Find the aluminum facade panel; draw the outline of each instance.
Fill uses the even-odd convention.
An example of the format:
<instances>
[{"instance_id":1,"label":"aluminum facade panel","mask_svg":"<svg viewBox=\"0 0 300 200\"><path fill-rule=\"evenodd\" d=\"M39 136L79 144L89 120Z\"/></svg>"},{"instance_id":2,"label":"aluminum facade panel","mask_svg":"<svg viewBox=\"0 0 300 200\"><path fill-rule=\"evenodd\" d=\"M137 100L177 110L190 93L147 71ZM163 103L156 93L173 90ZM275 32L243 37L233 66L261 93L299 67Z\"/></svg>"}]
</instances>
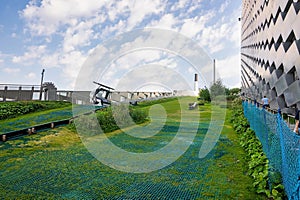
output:
<instances>
[{"instance_id":1,"label":"aluminum facade panel","mask_svg":"<svg viewBox=\"0 0 300 200\"><path fill-rule=\"evenodd\" d=\"M271 105L275 110L278 106L284 110L288 110L296 105L300 105L300 85L299 81L300 67L300 11L300 2L288 0L287 1L277 0L268 1L266 0L257 1L253 0L243 0L243 4L241 20L241 45L242 73L244 77L243 81L248 83L242 84L242 91L248 96L254 99L265 94L269 94Z\"/></svg>"}]
</instances>

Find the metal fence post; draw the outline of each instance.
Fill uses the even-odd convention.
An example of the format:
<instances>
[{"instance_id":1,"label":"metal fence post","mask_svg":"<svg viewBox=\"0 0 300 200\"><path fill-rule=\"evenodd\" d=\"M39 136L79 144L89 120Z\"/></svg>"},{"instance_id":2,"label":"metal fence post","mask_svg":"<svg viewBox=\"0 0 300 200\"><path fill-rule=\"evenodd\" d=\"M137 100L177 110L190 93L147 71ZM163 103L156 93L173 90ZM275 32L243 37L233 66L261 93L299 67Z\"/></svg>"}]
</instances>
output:
<instances>
[{"instance_id":1,"label":"metal fence post","mask_svg":"<svg viewBox=\"0 0 300 200\"><path fill-rule=\"evenodd\" d=\"M3 102L6 102L7 93L8 87L9 86L5 86L4 89Z\"/></svg>"},{"instance_id":2,"label":"metal fence post","mask_svg":"<svg viewBox=\"0 0 300 200\"><path fill-rule=\"evenodd\" d=\"M282 168L282 175L283 183L285 186L285 177L287 176L286 167L286 157L284 149L285 149L283 132L282 125L281 111L282 110L278 109L277 118L277 125L280 137L280 141L281 153L282 160L281 164Z\"/></svg>"}]
</instances>

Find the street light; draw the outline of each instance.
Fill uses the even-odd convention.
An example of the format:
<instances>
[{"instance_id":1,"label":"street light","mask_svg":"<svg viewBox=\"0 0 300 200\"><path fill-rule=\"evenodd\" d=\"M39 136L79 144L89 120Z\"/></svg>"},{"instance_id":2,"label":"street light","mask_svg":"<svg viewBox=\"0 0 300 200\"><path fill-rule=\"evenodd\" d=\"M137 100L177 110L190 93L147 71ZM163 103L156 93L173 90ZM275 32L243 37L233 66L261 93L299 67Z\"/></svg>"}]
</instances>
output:
<instances>
[{"instance_id":1,"label":"street light","mask_svg":"<svg viewBox=\"0 0 300 200\"><path fill-rule=\"evenodd\" d=\"M41 78L40 91L39 101L40 100L42 100L43 84L43 80L45 69L43 69L41 75L42 75Z\"/></svg>"}]
</instances>

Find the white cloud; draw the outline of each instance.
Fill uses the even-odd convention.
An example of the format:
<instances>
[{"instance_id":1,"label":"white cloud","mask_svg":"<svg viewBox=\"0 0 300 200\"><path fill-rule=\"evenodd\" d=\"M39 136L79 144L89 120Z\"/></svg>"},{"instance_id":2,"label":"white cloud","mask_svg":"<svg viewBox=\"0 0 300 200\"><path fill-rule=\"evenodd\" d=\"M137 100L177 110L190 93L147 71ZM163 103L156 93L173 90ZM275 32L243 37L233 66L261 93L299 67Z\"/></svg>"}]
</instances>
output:
<instances>
[{"instance_id":1,"label":"white cloud","mask_svg":"<svg viewBox=\"0 0 300 200\"><path fill-rule=\"evenodd\" d=\"M213 13L209 13L209 14L199 17L193 17L195 18L185 20L181 28L180 32L188 37L193 38L198 34L203 31L206 27L206 23L210 20L213 15Z\"/></svg>"},{"instance_id":2,"label":"white cloud","mask_svg":"<svg viewBox=\"0 0 300 200\"><path fill-rule=\"evenodd\" d=\"M131 30L133 28L145 19L146 16L153 14L158 14L164 10L165 6L165 4L159 0L146 0L142 1L138 0L133 0L135 1L130 1L129 6L130 15L129 16L127 26L127 30Z\"/></svg>"},{"instance_id":3,"label":"white cloud","mask_svg":"<svg viewBox=\"0 0 300 200\"><path fill-rule=\"evenodd\" d=\"M179 20L175 18L173 14L169 13L168 13L164 15L159 19L158 20L154 20L148 25L149 27L158 28L167 29L176 31L177 28L178 30L178 26L176 29L176 26L179 22Z\"/></svg>"},{"instance_id":4,"label":"white cloud","mask_svg":"<svg viewBox=\"0 0 300 200\"><path fill-rule=\"evenodd\" d=\"M11 36L12 38L16 38L17 36L17 34L16 33L12 33Z\"/></svg>"},{"instance_id":5,"label":"white cloud","mask_svg":"<svg viewBox=\"0 0 300 200\"><path fill-rule=\"evenodd\" d=\"M228 6L229 6L230 2L231 1L227 0L220 6L219 11L221 13L223 13Z\"/></svg>"},{"instance_id":6,"label":"white cloud","mask_svg":"<svg viewBox=\"0 0 300 200\"><path fill-rule=\"evenodd\" d=\"M155 60L160 59L161 55L161 51L157 50L139 50L127 54L123 56L118 60L117 64L121 67L123 66L121 65L133 66L142 65L147 63L152 62Z\"/></svg>"},{"instance_id":7,"label":"white cloud","mask_svg":"<svg viewBox=\"0 0 300 200\"><path fill-rule=\"evenodd\" d=\"M32 35L49 35L57 32L59 28L70 23L75 19L86 18L92 17L105 3L105 1L93 0L86 1L78 0L41 0L41 5L37 5L34 0L32 0L20 14L27 21L27 25Z\"/></svg>"},{"instance_id":8,"label":"white cloud","mask_svg":"<svg viewBox=\"0 0 300 200\"><path fill-rule=\"evenodd\" d=\"M179 0L178 2L174 3L175 4L171 7L171 11L174 11L179 10L185 7L186 5L190 0Z\"/></svg>"},{"instance_id":9,"label":"white cloud","mask_svg":"<svg viewBox=\"0 0 300 200\"><path fill-rule=\"evenodd\" d=\"M140 50L129 52L117 58L106 68L105 74L103 74L103 77L100 77L101 80L110 83L109 85L115 86L118 81L126 72L145 65L152 63L163 64L156 61L160 61L160 60L162 56L162 52L158 50L147 50L144 49Z\"/></svg>"},{"instance_id":10,"label":"white cloud","mask_svg":"<svg viewBox=\"0 0 300 200\"><path fill-rule=\"evenodd\" d=\"M223 83L227 83L228 86L232 87L236 87L240 82L240 76L241 78L240 70L241 72L240 65L240 54L238 53L234 55L223 59L221 60L216 60L216 70L220 77L223 81Z\"/></svg>"},{"instance_id":11,"label":"white cloud","mask_svg":"<svg viewBox=\"0 0 300 200\"><path fill-rule=\"evenodd\" d=\"M113 36L111 35L116 35L121 33L125 31L127 25L125 24L128 23L124 20L119 20L118 22L113 25L107 26L103 29L101 34L100 37L102 39L107 40L108 37L109 39Z\"/></svg>"},{"instance_id":12,"label":"white cloud","mask_svg":"<svg viewBox=\"0 0 300 200\"><path fill-rule=\"evenodd\" d=\"M195 10L201 8L202 7L201 4L203 1L204 0L200 0L196 1L192 1L191 4L186 13L183 12L183 13L180 14L186 14L194 12Z\"/></svg>"},{"instance_id":13,"label":"white cloud","mask_svg":"<svg viewBox=\"0 0 300 200\"><path fill-rule=\"evenodd\" d=\"M18 68L5 68L2 70L6 73L13 74L20 72L20 69Z\"/></svg>"},{"instance_id":14,"label":"white cloud","mask_svg":"<svg viewBox=\"0 0 300 200\"><path fill-rule=\"evenodd\" d=\"M59 60L60 54L57 52L56 52L52 54L47 54L43 55L40 59L40 64L45 68L59 67Z\"/></svg>"},{"instance_id":15,"label":"white cloud","mask_svg":"<svg viewBox=\"0 0 300 200\"><path fill-rule=\"evenodd\" d=\"M12 58L12 62L15 63L21 63L25 65L28 65L35 61L36 61L36 59L41 57L45 52L46 51L46 47L45 45L42 45L38 46L30 46L27 48L27 52L23 53L25 54L21 56L15 56Z\"/></svg>"},{"instance_id":16,"label":"white cloud","mask_svg":"<svg viewBox=\"0 0 300 200\"><path fill-rule=\"evenodd\" d=\"M37 77L35 73L31 72L29 73L25 76L27 80L28 79L35 79Z\"/></svg>"},{"instance_id":17,"label":"white cloud","mask_svg":"<svg viewBox=\"0 0 300 200\"><path fill-rule=\"evenodd\" d=\"M153 91L157 90L159 85L159 89L166 88L164 89L170 88L172 92L172 90L177 89L181 90L184 89L188 89L188 85L185 80L180 74L175 71L164 66L153 64L145 65L131 70L127 73L122 76L116 88L118 90L125 90L134 91L137 89L142 88L142 90L146 88Z\"/></svg>"},{"instance_id":18,"label":"white cloud","mask_svg":"<svg viewBox=\"0 0 300 200\"><path fill-rule=\"evenodd\" d=\"M162 66L169 68L174 69L177 67L178 67L178 63L174 57L172 58L173 57L169 57L167 58L158 60L157 62L153 62L155 63Z\"/></svg>"},{"instance_id":19,"label":"white cloud","mask_svg":"<svg viewBox=\"0 0 300 200\"><path fill-rule=\"evenodd\" d=\"M70 26L67 30L64 37L64 45L63 43L64 52L74 51L75 50L79 47L86 46L90 44L90 38L91 40L93 36L93 32L92 28L93 24L91 21L84 22L86 21L83 21L79 23L75 26L71 27Z\"/></svg>"},{"instance_id":20,"label":"white cloud","mask_svg":"<svg viewBox=\"0 0 300 200\"><path fill-rule=\"evenodd\" d=\"M234 47L239 47L240 41L240 30L240 25L237 20L236 16L237 12L233 12L230 16L223 17L220 19L214 24L210 26L206 26L200 34L196 36L197 40L199 40L201 45L207 48L207 51L211 53L212 54L225 50L225 48L233 48L232 44L228 45L231 41L236 46Z\"/></svg>"},{"instance_id":21,"label":"white cloud","mask_svg":"<svg viewBox=\"0 0 300 200\"><path fill-rule=\"evenodd\" d=\"M69 87L74 88L76 79L81 68L83 64L86 59L86 56L84 55L79 51L74 51L67 53L60 57L59 63L61 66L65 66L63 68L63 77L66 78L72 82L69 83L71 84L66 87Z\"/></svg>"},{"instance_id":22,"label":"white cloud","mask_svg":"<svg viewBox=\"0 0 300 200\"><path fill-rule=\"evenodd\" d=\"M219 3L215 3L216 7L200 11L205 1L180 0L177 2L169 2L162 0L149 0L141 1L137 0L129 1L124 0L116 1L107 1L91 0L87 1L77 0L42 0L38 4L36 0L32 0L20 14L25 21L26 31L30 32L31 36L26 43L44 40L47 45L31 45L22 56L13 56L12 62L25 65L37 64L46 67L58 67L63 72L62 76L68 80L73 85L81 66L91 51L86 49L92 49L98 44L108 39L114 38L118 34L137 28L150 27L166 29L176 31L198 42L210 55L224 52L228 53L228 45L239 47L240 30L237 18L240 14L239 10L231 13L227 17L224 12L230 9L230 0ZM150 53L140 52L140 54L132 54L120 59L113 63L114 69L107 74L107 79L122 70L126 70L135 65L147 64L154 62L174 68L178 67L178 61L167 58L163 58L159 53ZM233 57L227 59L233 64ZM43 36L37 40L35 36Z\"/></svg>"}]
</instances>

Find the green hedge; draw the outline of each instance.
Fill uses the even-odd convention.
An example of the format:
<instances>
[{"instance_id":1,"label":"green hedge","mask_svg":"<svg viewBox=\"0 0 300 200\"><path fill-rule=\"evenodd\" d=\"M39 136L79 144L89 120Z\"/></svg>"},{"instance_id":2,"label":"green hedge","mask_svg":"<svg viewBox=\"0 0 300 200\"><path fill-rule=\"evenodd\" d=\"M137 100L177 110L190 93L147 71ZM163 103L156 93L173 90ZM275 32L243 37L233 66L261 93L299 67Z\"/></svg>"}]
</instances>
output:
<instances>
[{"instance_id":1,"label":"green hedge","mask_svg":"<svg viewBox=\"0 0 300 200\"><path fill-rule=\"evenodd\" d=\"M131 106L130 105L128 109L130 117L128 117L128 113L126 111L126 105L121 105L117 106L109 107L97 111L95 115L84 115L76 119L76 126L80 126L82 130L86 130L85 136L90 136L99 134L97 126L99 125L104 133L108 133L119 129L131 126L135 124L140 124L146 122L148 119L148 114L145 109L140 108ZM75 131L75 124L73 123L68 127L74 131ZM93 120L96 115L97 121Z\"/></svg>"},{"instance_id":2,"label":"green hedge","mask_svg":"<svg viewBox=\"0 0 300 200\"><path fill-rule=\"evenodd\" d=\"M0 120L16 117L20 115L21 115L38 111L40 111L58 108L69 106L72 104L68 102L58 101L21 101L19 102L0 102Z\"/></svg>"},{"instance_id":3,"label":"green hedge","mask_svg":"<svg viewBox=\"0 0 300 200\"><path fill-rule=\"evenodd\" d=\"M120 106L115 106L113 107L114 111L113 112L111 107L106 108L105 110L101 110L100 112L97 112L97 118L100 125L102 129L105 133L111 132L119 129L119 125L121 127L127 127L131 126L135 124L139 124L145 122L147 117L147 113L141 109L137 108L132 108L134 107L129 106L129 114L131 118L132 119L130 119L125 111L126 111L125 105L118 105Z\"/></svg>"},{"instance_id":4,"label":"green hedge","mask_svg":"<svg viewBox=\"0 0 300 200\"><path fill-rule=\"evenodd\" d=\"M272 177L272 187L270 190L268 182L270 174L268 172L268 160L262 149L262 146L259 140L256 136L254 131L251 129L249 124L243 113L242 103L241 99L235 99L232 104L232 108L233 112L232 115L231 120L233 127L239 136L240 144L243 147L247 154L248 168L248 174L254 179L253 185L257 193L264 194L271 199L283 199L285 195L284 194L284 188L281 182L281 178L279 173L278 173ZM274 177L277 177L275 181Z\"/></svg>"}]
</instances>

